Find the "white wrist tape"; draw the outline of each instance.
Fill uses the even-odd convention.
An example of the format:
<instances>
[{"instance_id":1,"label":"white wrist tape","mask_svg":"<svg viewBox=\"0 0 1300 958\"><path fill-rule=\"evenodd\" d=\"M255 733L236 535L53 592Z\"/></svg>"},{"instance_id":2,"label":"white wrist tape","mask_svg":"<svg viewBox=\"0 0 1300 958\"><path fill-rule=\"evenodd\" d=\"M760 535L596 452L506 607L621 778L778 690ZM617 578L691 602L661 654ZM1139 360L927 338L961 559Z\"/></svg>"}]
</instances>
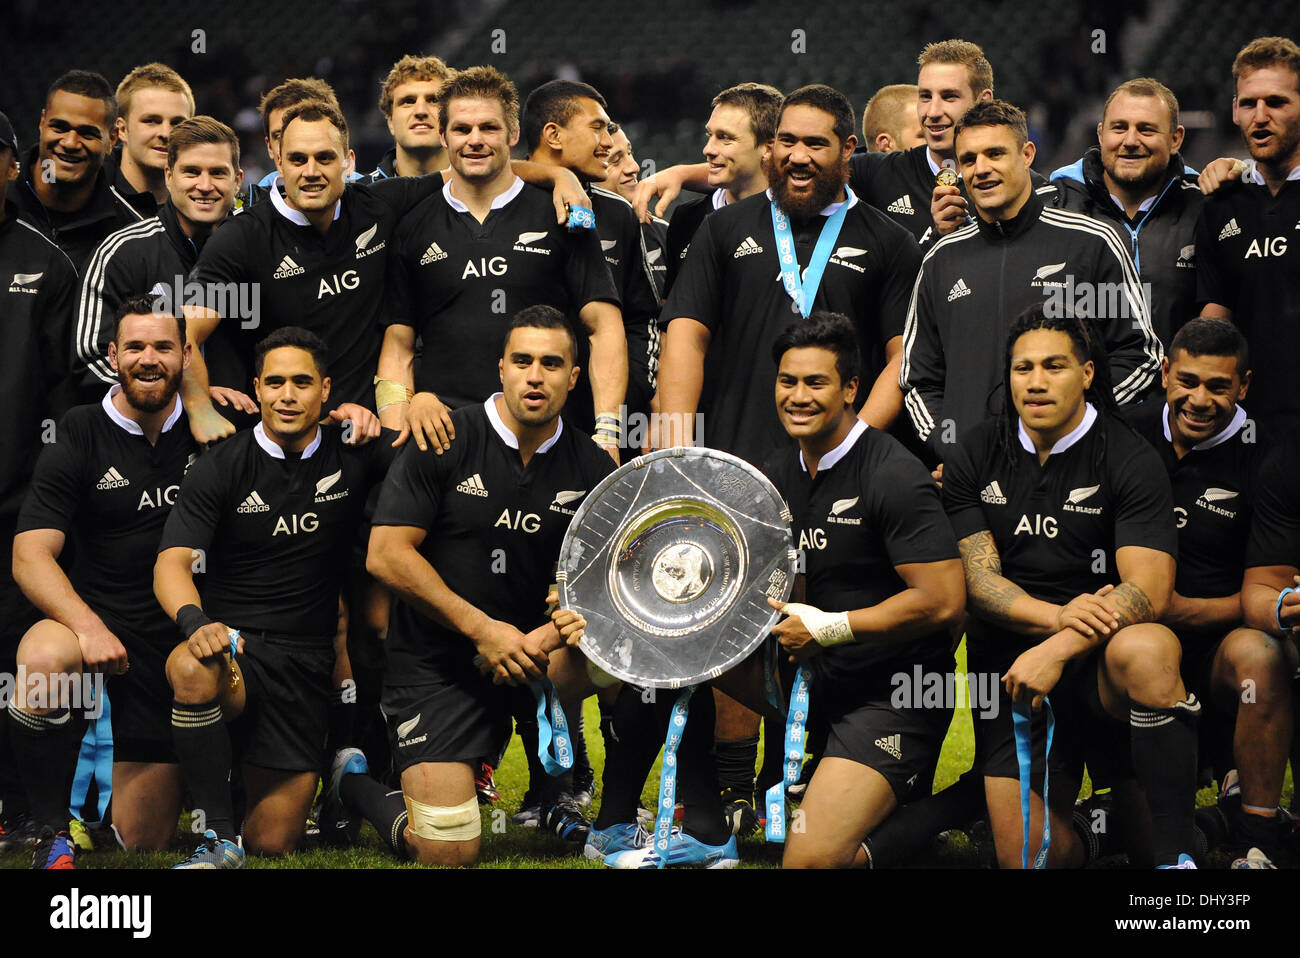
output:
<instances>
[{"instance_id":1,"label":"white wrist tape","mask_svg":"<svg viewBox=\"0 0 1300 958\"><path fill-rule=\"evenodd\" d=\"M821 646L828 647L850 643L854 641L853 633L849 625L847 611L830 613L803 603L787 603L782 610L784 614L799 617L807 630Z\"/></svg>"}]
</instances>

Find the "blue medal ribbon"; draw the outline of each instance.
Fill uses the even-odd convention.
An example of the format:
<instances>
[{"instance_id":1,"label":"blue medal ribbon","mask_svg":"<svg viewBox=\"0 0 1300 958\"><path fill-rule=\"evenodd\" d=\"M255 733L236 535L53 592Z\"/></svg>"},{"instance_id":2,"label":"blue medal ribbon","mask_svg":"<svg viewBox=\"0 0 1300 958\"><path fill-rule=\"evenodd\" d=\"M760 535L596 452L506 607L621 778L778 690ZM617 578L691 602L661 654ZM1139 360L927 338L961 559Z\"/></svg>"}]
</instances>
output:
<instances>
[{"instance_id":1,"label":"blue medal ribbon","mask_svg":"<svg viewBox=\"0 0 1300 958\"><path fill-rule=\"evenodd\" d=\"M536 716L539 730L538 757L548 775L557 776L573 766L573 749L567 726L567 721L561 702L553 684L549 678L544 677L530 686L537 704ZM552 755L552 742L554 742L554 755Z\"/></svg>"},{"instance_id":2,"label":"blue medal ribbon","mask_svg":"<svg viewBox=\"0 0 1300 958\"><path fill-rule=\"evenodd\" d=\"M691 686L683 689L674 703L668 725L661 766L660 785L653 840L653 846L658 858L658 867L662 869L668 862L672 823L676 804L675 797L677 781L677 770L676 753L684 735L689 709L689 700L696 687Z\"/></svg>"},{"instance_id":3,"label":"blue medal ribbon","mask_svg":"<svg viewBox=\"0 0 1300 958\"><path fill-rule=\"evenodd\" d=\"M111 795L114 751L110 703L106 687L100 685L97 692L92 690L89 711L93 712L98 705L100 711L98 717L90 722L83 737L76 767L70 798L70 812L75 819L82 820L82 813L92 780L96 783L98 819L93 824L102 823Z\"/></svg>"},{"instance_id":4,"label":"blue medal ribbon","mask_svg":"<svg viewBox=\"0 0 1300 958\"><path fill-rule=\"evenodd\" d=\"M846 199L834 213L826 219L808 265L801 280L795 244L788 216L779 207L774 200L771 204L771 214L783 284L801 316L807 317L811 311L825 268L835 248L835 244L854 196L853 192L845 186Z\"/></svg>"},{"instance_id":5,"label":"blue medal ribbon","mask_svg":"<svg viewBox=\"0 0 1300 958\"><path fill-rule=\"evenodd\" d=\"M1030 811L1030 798L1032 770L1032 715L1030 706L1016 702L1013 706L1013 721L1019 776L1023 827L1022 868L1029 869ZM1042 792L1044 808L1044 823L1041 846L1034 859L1033 869L1045 869L1051 842L1049 792L1050 768L1047 761L1050 756L1054 731L1054 714L1046 696L1042 704L1046 715L1046 744L1044 766L1044 786Z\"/></svg>"},{"instance_id":6,"label":"blue medal ribbon","mask_svg":"<svg viewBox=\"0 0 1300 958\"><path fill-rule=\"evenodd\" d=\"M784 843L786 837L785 804L785 789L799 780L805 751L805 728L809 713L811 676L801 665L796 673L786 720L785 738L784 774L782 780L767 789L765 800L767 813L766 818L765 837L768 842Z\"/></svg>"}]
</instances>

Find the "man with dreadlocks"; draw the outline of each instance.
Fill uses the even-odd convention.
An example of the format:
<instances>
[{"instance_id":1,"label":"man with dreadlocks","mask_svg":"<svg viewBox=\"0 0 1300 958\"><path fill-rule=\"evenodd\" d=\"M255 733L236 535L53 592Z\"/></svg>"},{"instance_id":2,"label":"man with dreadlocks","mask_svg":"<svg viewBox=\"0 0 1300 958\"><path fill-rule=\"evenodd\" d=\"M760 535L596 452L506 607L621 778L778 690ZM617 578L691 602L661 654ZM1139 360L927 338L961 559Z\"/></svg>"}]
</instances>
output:
<instances>
[{"instance_id":1,"label":"man with dreadlocks","mask_svg":"<svg viewBox=\"0 0 1300 958\"><path fill-rule=\"evenodd\" d=\"M1179 642L1159 620L1169 601L1174 579L1177 538L1169 480L1155 452L1116 415L1104 350L1081 318L1049 315L1041 304L1018 315L1007 338L1003 383L1006 399L1004 414L975 427L947 458L943 487L945 507L957 536L968 587L968 661L972 673L996 672L1003 680L998 708L975 715L976 766L982 776L999 865L1018 868L1031 858L1041 832L1048 866L1082 865L1086 852L1070 824L1086 749L1089 766L1113 784L1136 779L1149 805L1155 865L1190 868L1197 752L1196 722L1201 706L1179 679ZM1032 729L1032 797L1021 800L1018 739ZM1043 822L1045 799L1050 809L1050 834Z\"/></svg>"}]
</instances>

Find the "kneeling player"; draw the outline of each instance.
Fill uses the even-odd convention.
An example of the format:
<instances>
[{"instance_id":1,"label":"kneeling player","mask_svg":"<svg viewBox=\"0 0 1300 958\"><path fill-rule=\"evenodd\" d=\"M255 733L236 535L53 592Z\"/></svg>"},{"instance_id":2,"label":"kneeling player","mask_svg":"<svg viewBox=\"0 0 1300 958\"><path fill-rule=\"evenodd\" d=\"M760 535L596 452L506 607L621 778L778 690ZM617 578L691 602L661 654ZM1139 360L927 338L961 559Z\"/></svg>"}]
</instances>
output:
<instances>
[{"instance_id":1,"label":"kneeling player","mask_svg":"<svg viewBox=\"0 0 1300 958\"><path fill-rule=\"evenodd\" d=\"M233 740L243 764L247 804L243 833L250 850L267 855L291 852L303 830L324 759L339 591L348 566L338 558L347 555L370 488L381 480L395 453L389 441L347 444L351 434L370 439L380 430L373 414L339 430L319 426L321 410L330 393L324 342L305 329L285 326L259 343L254 357L255 385L262 421L203 455L189 471L163 533L153 581L159 602L186 638L169 656L165 670L173 690L172 731L183 777L207 828L203 843L181 867L236 868L243 864L229 786ZM201 594L193 575L203 570Z\"/></svg>"},{"instance_id":2,"label":"kneeling player","mask_svg":"<svg viewBox=\"0 0 1300 958\"><path fill-rule=\"evenodd\" d=\"M171 696L163 665L175 642L174 627L160 608L152 590L152 557L185 471L196 451L176 392L189 357L182 318L154 311L154 297L139 297L125 301L117 312L115 338L108 346L108 359L119 380L99 403L80 406L67 414L39 462L18 523L14 546L14 576L26 595L47 616L26 632L18 651L18 666L29 676L47 677L48 700L10 703L13 739L35 815L45 829L36 867L72 867L73 851L67 835L69 791L85 725L70 709L66 680L87 673L108 673L113 735L113 823L120 840L127 849L163 849L175 834L180 803L180 781L168 720ZM58 561L69 537L73 542L71 570L66 575Z\"/></svg>"},{"instance_id":3,"label":"kneeling player","mask_svg":"<svg viewBox=\"0 0 1300 958\"><path fill-rule=\"evenodd\" d=\"M1005 869L1021 866L1025 830L1031 852L1043 830L1044 741L1047 715L1055 714L1055 735L1050 747L1051 866L1077 866L1084 853L1071 827L1071 810L1079 788L1085 744L1090 768L1116 784L1136 777L1149 805L1156 865L1195 867L1184 853L1191 846L1196 768L1196 720L1201 707L1179 679L1179 641L1158 620L1170 601L1177 543L1168 478L1153 450L1112 413L1105 358L1083 320L1048 317L1037 305L1016 319L1008 336L1004 384L1008 401L1003 415L983 423L948 455L942 494L961 549L969 596L968 659L971 672L1002 675L1004 687L994 714L975 716L976 763L984 776L986 799L999 862ZM1034 792L1026 830L1021 811L1013 705L1032 715Z\"/></svg>"},{"instance_id":4,"label":"kneeling player","mask_svg":"<svg viewBox=\"0 0 1300 958\"><path fill-rule=\"evenodd\" d=\"M890 435L867 426L854 413L860 370L859 348L852 324L841 314L816 312L787 329L774 344L777 410L786 432L799 442L799 452L782 450L763 467L789 504L805 562L805 604L770 602L788 615L774 630L784 648L813 671L811 699L830 724L829 740L802 802L803 828L792 828L786 842L783 867L849 867L866 835L911 795L916 782L929 783L951 718L951 708L892 703L895 674L951 674L954 664L948 630L963 614L965 589L956 543L930 473Z\"/></svg>"},{"instance_id":5,"label":"kneeling player","mask_svg":"<svg viewBox=\"0 0 1300 958\"><path fill-rule=\"evenodd\" d=\"M1250 383L1248 346L1238 327L1223 319L1197 318L1184 325L1173 339L1162 369L1166 403L1146 402L1131 414L1136 427L1157 450L1170 477L1177 517L1179 558L1173 596L1161 621L1177 633L1183 648L1182 672L1185 683L1208 703L1201 725L1202 750L1215 764L1220 782L1229 767L1239 770L1240 792L1224 803L1233 851L1253 867L1268 867L1258 855L1246 858L1249 848L1257 847L1274 860L1286 855L1291 829L1290 817L1278 808L1292 733L1292 707L1287 643L1258 629L1243 628L1240 584L1254 503L1258 493L1256 478L1262 451L1241 402Z\"/></svg>"},{"instance_id":6,"label":"kneeling player","mask_svg":"<svg viewBox=\"0 0 1300 958\"><path fill-rule=\"evenodd\" d=\"M574 508L614 468L609 456L587 436L566 427L559 415L578 377L574 336L562 313L545 305L520 311L511 321L499 365L503 392L453 412L454 438L441 454L409 444L386 480L374 518L367 567L399 596L391 616L383 708L388 717L406 805L365 776L344 774L334 788L391 840L394 850L427 864L469 865L479 856L481 826L473 776L480 757L495 752L510 726L512 694L528 694L518 687L549 677L563 689L588 685L583 661L546 617L545 604L561 542ZM582 816L571 796L571 772L549 780L551 815Z\"/></svg>"}]
</instances>

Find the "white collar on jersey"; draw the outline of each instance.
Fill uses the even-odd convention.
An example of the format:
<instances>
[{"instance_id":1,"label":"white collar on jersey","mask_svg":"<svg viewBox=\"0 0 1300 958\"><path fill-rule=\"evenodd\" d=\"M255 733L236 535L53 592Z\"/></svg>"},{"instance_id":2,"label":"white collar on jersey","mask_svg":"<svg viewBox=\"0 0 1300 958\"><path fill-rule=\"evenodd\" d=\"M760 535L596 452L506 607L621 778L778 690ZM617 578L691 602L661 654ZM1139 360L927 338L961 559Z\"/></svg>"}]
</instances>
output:
<instances>
[{"instance_id":1,"label":"white collar on jersey","mask_svg":"<svg viewBox=\"0 0 1300 958\"><path fill-rule=\"evenodd\" d=\"M841 443L821 457L818 466L818 474L832 467L845 457L857 441L869 428L865 422L855 417L855 422L849 433ZM800 467L806 473L808 468L801 449L799 455Z\"/></svg>"},{"instance_id":2,"label":"white collar on jersey","mask_svg":"<svg viewBox=\"0 0 1300 958\"><path fill-rule=\"evenodd\" d=\"M501 209L518 196L524 187L524 181L516 175L512 185L504 192L495 197L489 210ZM449 177L442 188L443 196L450 207L458 213L468 213L469 209L466 205L452 195L451 191L452 181Z\"/></svg>"},{"instance_id":3,"label":"white collar on jersey","mask_svg":"<svg viewBox=\"0 0 1300 958\"><path fill-rule=\"evenodd\" d=\"M937 163L931 150L927 147L925 154L928 165L932 173L937 176L941 168L941 164Z\"/></svg>"},{"instance_id":4,"label":"white collar on jersey","mask_svg":"<svg viewBox=\"0 0 1300 958\"><path fill-rule=\"evenodd\" d=\"M711 199L713 211L719 210L728 204L727 196L727 192L724 188L718 187L714 192Z\"/></svg>"},{"instance_id":5,"label":"white collar on jersey","mask_svg":"<svg viewBox=\"0 0 1300 958\"><path fill-rule=\"evenodd\" d=\"M286 459L285 453L282 447L274 442L266 435L263 423L259 422L253 429L253 435L258 445L270 456L277 459ZM321 444L323 436L322 427L318 426L316 438L303 450L300 459L306 459L311 457Z\"/></svg>"},{"instance_id":6,"label":"white collar on jersey","mask_svg":"<svg viewBox=\"0 0 1300 958\"><path fill-rule=\"evenodd\" d=\"M1247 418L1246 410L1238 404L1233 417L1229 424L1220 432L1198 443L1192 447L1193 452L1212 448L1232 438L1243 428ZM1172 443L1171 429L1169 424L1170 408L1166 401L1162 418L1163 433L1166 440Z\"/></svg>"},{"instance_id":7,"label":"white collar on jersey","mask_svg":"<svg viewBox=\"0 0 1300 958\"><path fill-rule=\"evenodd\" d=\"M1243 181L1253 183L1260 186L1266 185L1263 175L1259 172L1258 164L1253 161L1247 161L1247 169L1243 172L1242 177ZM1296 180L1300 180L1300 165L1298 165L1290 170L1286 178L1287 181Z\"/></svg>"},{"instance_id":8,"label":"white collar on jersey","mask_svg":"<svg viewBox=\"0 0 1300 958\"><path fill-rule=\"evenodd\" d=\"M855 205L859 202L858 198L846 184L844 187L847 199L843 201L832 203L820 211L820 216L829 217L835 214L847 201L847 207L851 209ZM766 190L766 195L770 202L774 201L772 191L770 188Z\"/></svg>"},{"instance_id":9,"label":"white collar on jersey","mask_svg":"<svg viewBox=\"0 0 1300 958\"><path fill-rule=\"evenodd\" d=\"M518 437L505 425L496 408L496 398L503 396L503 392L496 392L485 401L484 406L489 421L502 440L508 447L518 450L519 446ZM544 453L550 450L560 439L564 426L563 419L557 416L555 433L538 447L536 453Z\"/></svg>"},{"instance_id":10,"label":"white collar on jersey","mask_svg":"<svg viewBox=\"0 0 1300 958\"><path fill-rule=\"evenodd\" d=\"M113 384L103 398L101 404L109 418L121 428L132 435L143 435L143 430L139 424L121 414L112 402L113 397L122 390L122 386L118 384ZM175 400L175 405L172 412L165 421L161 429L161 433L167 433L175 424L184 410L178 394Z\"/></svg>"},{"instance_id":11,"label":"white collar on jersey","mask_svg":"<svg viewBox=\"0 0 1300 958\"><path fill-rule=\"evenodd\" d=\"M296 225L303 226L310 226L311 224L304 213L289 206L273 181L269 194L271 202L275 209L285 218ZM342 203L340 198L335 205L333 221L337 221L341 214Z\"/></svg>"},{"instance_id":12,"label":"white collar on jersey","mask_svg":"<svg viewBox=\"0 0 1300 958\"><path fill-rule=\"evenodd\" d=\"M1049 456L1064 452L1083 438L1098 418L1097 411L1091 403L1085 403L1085 412L1080 425L1057 441L1049 452ZM1036 449L1023 424L1021 419L1018 423L1018 433L1021 445L1027 452L1036 453Z\"/></svg>"},{"instance_id":13,"label":"white collar on jersey","mask_svg":"<svg viewBox=\"0 0 1300 958\"><path fill-rule=\"evenodd\" d=\"M1138 207L1138 212L1147 212L1154 204L1159 195L1152 195L1141 202ZM1121 212L1127 212L1123 201L1118 197L1113 194L1109 194L1112 200Z\"/></svg>"}]
</instances>

